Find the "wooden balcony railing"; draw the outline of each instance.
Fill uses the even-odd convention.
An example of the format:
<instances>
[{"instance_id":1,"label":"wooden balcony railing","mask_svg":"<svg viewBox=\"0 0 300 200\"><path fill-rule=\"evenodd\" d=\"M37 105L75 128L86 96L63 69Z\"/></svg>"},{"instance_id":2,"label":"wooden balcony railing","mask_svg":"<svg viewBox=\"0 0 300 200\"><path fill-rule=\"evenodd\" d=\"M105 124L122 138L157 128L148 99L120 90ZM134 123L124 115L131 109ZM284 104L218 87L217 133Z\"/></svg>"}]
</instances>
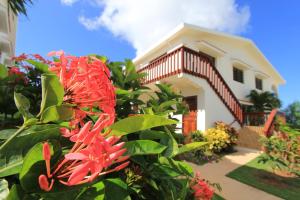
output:
<instances>
[{"instance_id":1,"label":"wooden balcony railing","mask_svg":"<svg viewBox=\"0 0 300 200\"><path fill-rule=\"evenodd\" d=\"M278 111L277 109L273 109L268 117L264 126L264 132L266 136L271 136L272 134L272 132L274 128L274 124L276 115Z\"/></svg>"},{"instance_id":2,"label":"wooden balcony railing","mask_svg":"<svg viewBox=\"0 0 300 200\"><path fill-rule=\"evenodd\" d=\"M148 74L147 75L144 80L145 85L146 84L160 80L167 77L182 73L186 73L206 80L217 95L233 115L238 122L242 125L243 121L243 112L240 104L236 97L219 72L214 66L210 59L199 53L193 50L183 46L171 52L160 57L138 71Z\"/></svg>"},{"instance_id":3,"label":"wooden balcony railing","mask_svg":"<svg viewBox=\"0 0 300 200\"><path fill-rule=\"evenodd\" d=\"M249 126L264 126L264 125L266 122L270 113L271 112L244 112L244 118L243 116L244 121L244 125Z\"/></svg>"}]
</instances>

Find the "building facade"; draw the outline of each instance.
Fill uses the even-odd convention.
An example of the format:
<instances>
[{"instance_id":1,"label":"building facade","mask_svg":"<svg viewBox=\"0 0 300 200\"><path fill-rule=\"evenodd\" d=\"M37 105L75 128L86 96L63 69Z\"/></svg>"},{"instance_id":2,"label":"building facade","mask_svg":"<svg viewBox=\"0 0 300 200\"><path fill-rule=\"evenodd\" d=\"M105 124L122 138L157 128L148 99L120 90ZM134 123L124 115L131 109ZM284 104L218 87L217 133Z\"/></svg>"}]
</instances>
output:
<instances>
[{"instance_id":1,"label":"building facade","mask_svg":"<svg viewBox=\"0 0 300 200\"><path fill-rule=\"evenodd\" d=\"M8 0L0 0L0 63L4 64L8 64L10 61L10 57L14 56L15 54L16 33L17 21L17 17L12 11L8 5Z\"/></svg>"},{"instance_id":2,"label":"building facade","mask_svg":"<svg viewBox=\"0 0 300 200\"><path fill-rule=\"evenodd\" d=\"M286 82L267 59L251 40L240 37L209 30L189 24L181 24L172 32L144 53L135 58L134 62L140 72L146 72L145 84L151 88L155 89L155 83L160 82L164 82L172 84L174 89L181 93L185 98L190 110L190 114L183 117L178 115L178 119L183 120L183 128L186 133L192 130L205 130L213 125L217 121L223 121L236 127L240 128L244 121L243 107L252 104L246 96L254 89L260 91L269 91L278 95L278 86Z\"/></svg>"}]
</instances>

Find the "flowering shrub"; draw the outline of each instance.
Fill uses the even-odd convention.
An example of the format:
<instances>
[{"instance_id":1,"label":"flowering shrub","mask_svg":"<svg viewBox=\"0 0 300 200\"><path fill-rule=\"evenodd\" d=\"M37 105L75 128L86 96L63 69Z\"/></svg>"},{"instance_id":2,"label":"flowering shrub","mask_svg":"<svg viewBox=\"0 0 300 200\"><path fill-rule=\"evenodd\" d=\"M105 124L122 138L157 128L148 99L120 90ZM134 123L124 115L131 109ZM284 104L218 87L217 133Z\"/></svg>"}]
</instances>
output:
<instances>
[{"instance_id":1,"label":"flowering shrub","mask_svg":"<svg viewBox=\"0 0 300 200\"><path fill-rule=\"evenodd\" d=\"M272 167L274 171L279 170L283 173L287 172L288 173L300 176L300 132L293 130L288 127L281 125L281 128L274 134L270 137L262 137L261 140L262 146L265 153L261 158L259 162L270 162Z\"/></svg>"},{"instance_id":2,"label":"flowering shrub","mask_svg":"<svg viewBox=\"0 0 300 200\"><path fill-rule=\"evenodd\" d=\"M209 146L208 148L213 152L218 152L222 151L222 149L226 148L231 143L230 138L230 137L224 130L220 130L216 128L211 128L205 131L205 137L207 141Z\"/></svg>"},{"instance_id":3,"label":"flowering shrub","mask_svg":"<svg viewBox=\"0 0 300 200\"><path fill-rule=\"evenodd\" d=\"M169 119L167 115L156 115L152 113L136 115L115 121L116 92L110 77L110 73L104 61L95 56L73 57L61 51L49 53L55 58L50 62L34 53L35 60L30 59L24 54L13 59L19 62L28 63L35 69L40 70L41 86L41 100L38 113L30 113L31 102L19 91L14 93L14 98L17 109L23 115L23 124L17 128L0 131L0 177L9 182L9 194L7 199L104 199L164 199L170 197L177 199L187 199L193 193L188 186L194 175L192 168L187 163L174 159L177 155L202 147L203 141L179 146L173 135L172 128L176 121ZM0 77L5 78L8 74L3 73ZM2 65L1 73L5 72ZM18 73L19 69L13 71Z\"/></svg>"},{"instance_id":4,"label":"flowering shrub","mask_svg":"<svg viewBox=\"0 0 300 200\"><path fill-rule=\"evenodd\" d=\"M208 200L212 199L213 195L214 195L214 191L209 182L201 178L199 173L196 173L196 176L191 180L190 185L190 186L193 191L193 195L195 200Z\"/></svg>"}]
</instances>

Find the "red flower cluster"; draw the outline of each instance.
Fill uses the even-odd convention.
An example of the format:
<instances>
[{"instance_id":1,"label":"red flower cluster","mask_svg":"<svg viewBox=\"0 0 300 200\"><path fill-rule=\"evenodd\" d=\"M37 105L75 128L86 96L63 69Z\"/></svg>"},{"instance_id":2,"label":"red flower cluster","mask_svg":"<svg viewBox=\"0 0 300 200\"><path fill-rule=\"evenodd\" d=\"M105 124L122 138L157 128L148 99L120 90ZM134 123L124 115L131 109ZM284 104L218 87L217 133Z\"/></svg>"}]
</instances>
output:
<instances>
[{"instance_id":1,"label":"red flower cluster","mask_svg":"<svg viewBox=\"0 0 300 200\"><path fill-rule=\"evenodd\" d=\"M191 188L194 192L194 198L197 200L211 200L213 196L214 192L213 189L211 189L207 182L203 179L200 178L200 174L198 173L196 173L196 175L192 180L190 184L191 186Z\"/></svg>"},{"instance_id":2,"label":"red flower cluster","mask_svg":"<svg viewBox=\"0 0 300 200\"><path fill-rule=\"evenodd\" d=\"M13 66L14 67L10 67L8 71L8 75L13 78L12 79L11 81L13 84L17 84L19 83L27 85L29 81L24 72L21 71L20 68Z\"/></svg>"},{"instance_id":3,"label":"red flower cluster","mask_svg":"<svg viewBox=\"0 0 300 200\"><path fill-rule=\"evenodd\" d=\"M47 175L43 174L39 176L39 184L41 189L49 192L52 188L55 180L57 180L61 183L69 186L81 184L93 181L96 177L113 172L118 171L128 166L129 163L128 156L122 156L127 151L123 147L125 143L123 142L117 143L121 138L114 136L108 136L111 131L101 132L109 123L109 119L102 115L101 115L93 127L91 121L87 122L76 135L72 135L68 129L63 128L62 131L65 134L70 134L72 139L75 143L73 147L55 167L55 168L51 170L50 160L51 158L50 148L47 142L43 144L43 157L46 163Z\"/></svg>"},{"instance_id":4,"label":"red flower cluster","mask_svg":"<svg viewBox=\"0 0 300 200\"><path fill-rule=\"evenodd\" d=\"M110 136L110 130L102 131L107 127L111 125L114 121L115 115L115 93L114 88L110 80L110 74L108 69L104 63L95 57L82 57L66 56L63 51L49 53L49 56L59 56L59 60L51 63L50 70L56 73L65 90L64 102L74 104L75 116L71 123L73 129L61 128L62 135L69 138L74 144L72 148L56 166L52 170L50 163L51 154L48 143L44 143L43 155L46 165L47 175L43 174L39 176L39 182L40 188L46 191L50 191L56 179L61 183L69 186L81 184L92 181L97 177L102 175L121 170L129 165L128 156L122 156L127 151L123 147L125 143L123 142L118 143L121 137ZM98 119L93 126L91 121L84 123L83 119L88 115L97 115ZM97 112L93 112L96 108Z\"/></svg>"},{"instance_id":5,"label":"red flower cluster","mask_svg":"<svg viewBox=\"0 0 300 200\"><path fill-rule=\"evenodd\" d=\"M76 125L80 122L82 125L82 120L88 115L97 115L98 111L93 113L93 108L99 109L104 114L108 115L111 120L110 124L113 123L115 116L115 112L114 108L116 103L115 96L115 90L110 80L110 73L106 65L100 60L94 57L87 57L89 56L79 57L69 56L65 55L63 51L56 52L50 52L47 56L59 56L59 60L51 63L50 70L57 74L65 90L64 101L66 103L75 104L75 119L71 125Z\"/></svg>"},{"instance_id":6,"label":"red flower cluster","mask_svg":"<svg viewBox=\"0 0 300 200\"><path fill-rule=\"evenodd\" d=\"M25 60L31 59L35 59L41 62L46 64L50 64L51 62L51 61L44 59L41 55L37 54L28 54L28 55L24 53L18 56L12 57L11 60L18 62L23 62Z\"/></svg>"}]
</instances>

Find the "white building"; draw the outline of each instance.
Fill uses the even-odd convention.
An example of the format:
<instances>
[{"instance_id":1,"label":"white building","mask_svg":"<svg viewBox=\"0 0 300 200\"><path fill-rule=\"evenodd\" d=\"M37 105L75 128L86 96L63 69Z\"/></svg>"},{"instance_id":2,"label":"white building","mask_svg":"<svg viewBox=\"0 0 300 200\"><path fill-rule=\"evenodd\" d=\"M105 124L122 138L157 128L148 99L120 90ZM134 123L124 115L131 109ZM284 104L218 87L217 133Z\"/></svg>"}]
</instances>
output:
<instances>
[{"instance_id":1,"label":"white building","mask_svg":"<svg viewBox=\"0 0 300 200\"><path fill-rule=\"evenodd\" d=\"M16 33L17 21L17 17L12 11L8 5L8 0L0 0L0 63L4 63L7 64L9 63L9 59L10 57L15 55L15 51Z\"/></svg>"},{"instance_id":2,"label":"white building","mask_svg":"<svg viewBox=\"0 0 300 200\"><path fill-rule=\"evenodd\" d=\"M236 127L240 128L243 123L243 105L247 105L251 104L246 97L252 89L256 89L260 91L270 91L278 94L278 86L285 83L283 78L251 40L244 38L210 30L187 24L181 24L172 32L144 53L135 58L134 62L139 70L148 74L144 82L151 88L155 88L155 82L164 82L171 83L174 87L174 89L181 92L190 108L191 114L184 117L184 132L188 132L195 129L204 130L213 126L214 122L219 121L223 121Z\"/></svg>"}]
</instances>

